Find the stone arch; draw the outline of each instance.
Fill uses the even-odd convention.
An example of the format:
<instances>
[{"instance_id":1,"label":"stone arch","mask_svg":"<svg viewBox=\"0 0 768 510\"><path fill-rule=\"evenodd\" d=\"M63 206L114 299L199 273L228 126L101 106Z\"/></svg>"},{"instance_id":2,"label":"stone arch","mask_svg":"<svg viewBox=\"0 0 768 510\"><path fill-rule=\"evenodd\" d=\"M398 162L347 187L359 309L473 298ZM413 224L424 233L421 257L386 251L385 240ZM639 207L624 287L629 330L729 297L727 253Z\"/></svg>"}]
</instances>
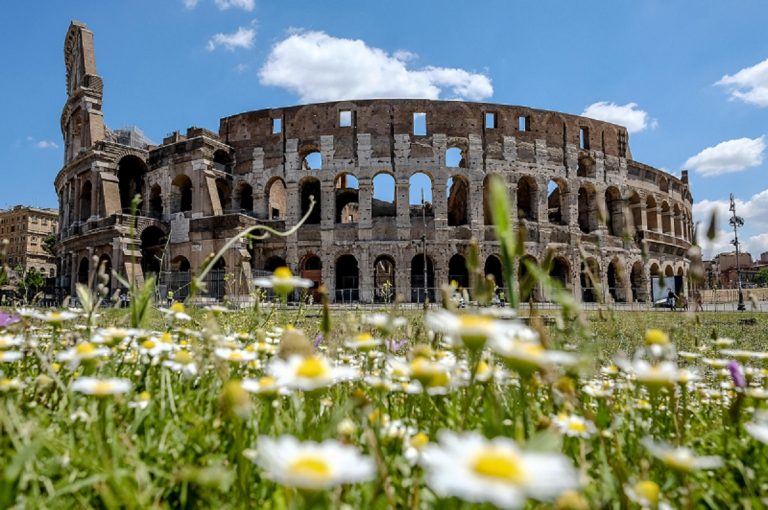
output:
<instances>
[{"instance_id":1,"label":"stone arch","mask_svg":"<svg viewBox=\"0 0 768 510\"><path fill-rule=\"evenodd\" d=\"M646 208L647 230L659 231L658 216L658 209L656 200L653 195L649 195L646 200Z\"/></svg>"},{"instance_id":2,"label":"stone arch","mask_svg":"<svg viewBox=\"0 0 768 510\"><path fill-rule=\"evenodd\" d=\"M126 155L119 160L117 167L118 187L119 189L121 209L125 212L130 212L131 203L135 195L139 195L144 196L144 179L148 169L146 163L138 157L133 155Z\"/></svg>"},{"instance_id":3,"label":"stone arch","mask_svg":"<svg viewBox=\"0 0 768 510\"><path fill-rule=\"evenodd\" d=\"M623 234L624 226L624 220L623 201L619 190L616 186L611 186L606 189L604 196L605 197L606 215L606 225L609 235L615 236L619 236Z\"/></svg>"},{"instance_id":4,"label":"stone arch","mask_svg":"<svg viewBox=\"0 0 768 510\"><path fill-rule=\"evenodd\" d=\"M427 216L434 216L434 211L432 205L432 179L426 172L416 172L409 177L409 205L411 217L420 217L422 214L422 204L423 206L423 213Z\"/></svg>"},{"instance_id":5,"label":"stone arch","mask_svg":"<svg viewBox=\"0 0 768 510\"><path fill-rule=\"evenodd\" d=\"M640 196L638 192L634 191L630 195L628 200L632 223L633 227L636 233L641 230L643 225L642 220L642 201Z\"/></svg>"},{"instance_id":6,"label":"stone arch","mask_svg":"<svg viewBox=\"0 0 768 510\"><path fill-rule=\"evenodd\" d=\"M596 193L595 189L590 185L583 185L579 188L578 195L578 224L581 231L585 233L590 233L598 228L598 221Z\"/></svg>"},{"instance_id":7,"label":"stone arch","mask_svg":"<svg viewBox=\"0 0 768 510\"><path fill-rule=\"evenodd\" d=\"M223 149L219 149L213 152L213 157L214 169L224 172L228 173L232 173L232 167L233 159L227 151Z\"/></svg>"},{"instance_id":8,"label":"stone arch","mask_svg":"<svg viewBox=\"0 0 768 510\"><path fill-rule=\"evenodd\" d=\"M537 301L536 288L536 281L528 270L525 262L536 265L539 265L537 260L533 255L527 254L520 258L518 265L518 283L520 295L520 302L527 302L532 300Z\"/></svg>"},{"instance_id":9,"label":"stone arch","mask_svg":"<svg viewBox=\"0 0 768 510\"><path fill-rule=\"evenodd\" d=\"M676 274L675 283L675 292L678 296L685 294L685 273L684 269L681 265L677 270Z\"/></svg>"},{"instance_id":10,"label":"stone arch","mask_svg":"<svg viewBox=\"0 0 768 510\"><path fill-rule=\"evenodd\" d=\"M596 167L595 160L590 156L585 154L579 155L577 166L577 176L587 178L596 178Z\"/></svg>"},{"instance_id":11,"label":"stone arch","mask_svg":"<svg viewBox=\"0 0 768 510\"><path fill-rule=\"evenodd\" d=\"M625 279L624 269L622 264L618 257L614 257L609 264L607 270L606 277L609 294L614 302L626 302Z\"/></svg>"},{"instance_id":12,"label":"stone arch","mask_svg":"<svg viewBox=\"0 0 768 510\"><path fill-rule=\"evenodd\" d=\"M396 190L396 184L394 176L387 172L379 172L373 177L372 182L373 188L371 209L373 218L380 217L394 217L397 215Z\"/></svg>"},{"instance_id":13,"label":"stone arch","mask_svg":"<svg viewBox=\"0 0 768 510\"><path fill-rule=\"evenodd\" d=\"M487 174L483 181L482 190L483 207L483 211L484 225L488 226L493 224L493 219L491 210L490 195L490 180L493 174Z\"/></svg>"},{"instance_id":14,"label":"stone arch","mask_svg":"<svg viewBox=\"0 0 768 510\"><path fill-rule=\"evenodd\" d=\"M171 211L174 213L192 211L193 203L192 181L186 174L179 174L173 179L172 183L173 191L171 195Z\"/></svg>"},{"instance_id":15,"label":"stone arch","mask_svg":"<svg viewBox=\"0 0 768 510\"><path fill-rule=\"evenodd\" d=\"M647 289L647 283L646 274L643 267L643 263L640 261L636 261L632 266L630 274L630 285L634 301L639 302L645 302L648 300Z\"/></svg>"},{"instance_id":16,"label":"stone arch","mask_svg":"<svg viewBox=\"0 0 768 510\"><path fill-rule=\"evenodd\" d=\"M674 277L675 275L672 265L668 264L667 264L664 269L664 276L667 277Z\"/></svg>"},{"instance_id":17,"label":"stone arch","mask_svg":"<svg viewBox=\"0 0 768 510\"><path fill-rule=\"evenodd\" d=\"M158 219L162 218L163 210L163 206L162 189L159 184L154 184L151 188L150 192L149 205L149 212L150 216Z\"/></svg>"},{"instance_id":18,"label":"stone arch","mask_svg":"<svg viewBox=\"0 0 768 510\"><path fill-rule=\"evenodd\" d=\"M449 168L466 168L465 150L461 147L454 145L448 148L445 152L445 166Z\"/></svg>"},{"instance_id":19,"label":"stone arch","mask_svg":"<svg viewBox=\"0 0 768 510\"><path fill-rule=\"evenodd\" d=\"M178 255L171 260L171 270L179 272L187 272L191 271L191 265L188 259L182 255Z\"/></svg>"},{"instance_id":20,"label":"stone arch","mask_svg":"<svg viewBox=\"0 0 768 510\"><path fill-rule=\"evenodd\" d=\"M549 271L549 277L554 280L560 282L561 287L564 289L571 289L570 264L567 258L563 256L557 256L552 259Z\"/></svg>"},{"instance_id":21,"label":"stone arch","mask_svg":"<svg viewBox=\"0 0 768 510\"><path fill-rule=\"evenodd\" d=\"M538 190L536 182L534 178L530 176L524 175L519 179L517 187L517 206L518 218L531 221L536 221L537 219Z\"/></svg>"},{"instance_id":22,"label":"stone arch","mask_svg":"<svg viewBox=\"0 0 768 510\"><path fill-rule=\"evenodd\" d=\"M505 285L503 274L502 264L499 256L495 254L491 254L486 259L484 266L484 274L487 276L492 276L495 284L498 288L503 288Z\"/></svg>"},{"instance_id":23,"label":"stone arch","mask_svg":"<svg viewBox=\"0 0 768 510\"><path fill-rule=\"evenodd\" d=\"M549 180L547 188L547 197L548 219L549 222L556 225L567 225L565 212L567 208L567 204L565 199L567 192L567 183L563 180L558 178Z\"/></svg>"},{"instance_id":24,"label":"stone arch","mask_svg":"<svg viewBox=\"0 0 768 510\"><path fill-rule=\"evenodd\" d=\"M302 156L302 169L309 171L318 171L322 169L323 163L322 153L313 146L304 150L306 151Z\"/></svg>"},{"instance_id":25,"label":"stone arch","mask_svg":"<svg viewBox=\"0 0 768 510\"><path fill-rule=\"evenodd\" d=\"M469 222L469 216L468 212L470 207L469 183L466 177L459 175L455 175L448 179L446 188L448 221L448 226L456 226L467 225Z\"/></svg>"},{"instance_id":26,"label":"stone arch","mask_svg":"<svg viewBox=\"0 0 768 510\"><path fill-rule=\"evenodd\" d=\"M299 266L300 270L300 276L313 282L311 292L314 300L319 302L320 298L319 288L322 282L322 261L315 253L307 253L302 259Z\"/></svg>"},{"instance_id":27,"label":"stone arch","mask_svg":"<svg viewBox=\"0 0 768 510\"><path fill-rule=\"evenodd\" d=\"M235 196L237 207L240 211L252 212L254 208L253 189L251 185L245 181L241 181L236 187Z\"/></svg>"},{"instance_id":28,"label":"stone arch","mask_svg":"<svg viewBox=\"0 0 768 510\"><path fill-rule=\"evenodd\" d=\"M580 280L582 295L582 302L598 302L601 296L600 285L600 280L601 276L599 263L595 257L588 257L581 263Z\"/></svg>"},{"instance_id":29,"label":"stone arch","mask_svg":"<svg viewBox=\"0 0 768 510\"><path fill-rule=\"evenodd\" d=\"M86 221L90 218L91 214L92 201L93 187L90 178L83 183L80 192L79 202L80 212L80 221Z\"/></svg>"},{"instance_id":30,"label":"stone arch","mask_svg":"<svg viewBox=\"0 0 768 510\"><path fill-rule=\"evenodd\" d=\"M393 302L396 295L396 287L395 262L394 258L388 255L379 255L374 262L374 300L377 302Z\"/></svg>"},{"instance_id":31,"label":"stone arch","mask_svg":"<svg viewBox=\"0 0 768 510\"><path fill-rule=\"evenodd\" d=\"M674 233L676 237L681 238L685 238L683 231L682 222L683 220L681 210L678 204L674 204L672 213L673 215L673 219Z\"/></svg>"},{"instance_id":32,"label":"stone arch","mask_svg":"<svg viewBox=\"0 0 768 510\"><path fill-rule=\"evenodd\" d=\"M466 258L461 254L456 253L450 258L448 266L448 282L451 283L455 281L460 288L469 288L469 274L466 265Z\"/></svg>"},{"instance_id":33,"label":"stone arch","mask_svg":"<svg viewBox=\"0 0 768 510\"><path fill-rule=\"evenodd\" d=\"M345 172L337 175L334 182L335 202L335 223L348 224L359 222L359 181L353 174Z\"/></svg>"},{"instance_id":34,"label":"stone arch","mask_svg":"<svg viewBox=\"0 0 768 510\"><path fill-rule=\"evenodd\" d=\"M265 195L267 207L267 212L266 217L271 220L284 219L287 211L287 195L285 182L279 177L273 177L267 184L265 188ZM316 207L319 211L319 202L320 198L319 192L315 197L318 202Z\"/></svg>"},{"instance_id":35,"label":"stone arch","mask_svg":"<svg viewBox=\"0 0 768 510\"><path fill-rule=\"evenodd\" d=\"M140 241L141 239L142 269L145 276L150 273L159 273L161 270L161 264L164 253L166 241L166 234L159 227L153 226L149 226L141 232Z\"/></svg>"},{"instance_id":36,"label":"stone arch","mask_svg":"<svg viewBox=\"0 0 768 510\"><path fill-rule=\"evenodd\" d=\"M661 215L662 233L669 235L673 234L672 233L671 213L669 204L664 200L661 205Z\"/></svg>"},{"instance_id":37,"label":"stone arch","mask_svg":"<svg viewBox=\"0 0 768 510\"><path fill-rule=\"evenodd\" d=\"M431 257L420 253L415 255L411 260L410 269L410 276L411 298L411 302L424 302L426 298L431 302L435 302L434 265Z\"/></svg>"},{"instance_id":38,"label":"stone arch","mask_svg":"<svg viewBox=\"0 0 768 510\"><path fill-rule=\"evenodd\" d=\"M82 257L78 265L77 282L84 285L89 285L89 275L90 277L89 269L89 265L90 265L88 257Z\"/></svg>"},{"instance_id":39,"label":"stone arch","mask_svg":"<svg viewBox=\"0 0 768 510\"><path fill-rule=\"evenodd\" d=\"M315 205L307 219L306 224L319 224L321 221L321 185L319 179L312 177L308 177L301 180L299 183L300 216L302 217L308 212L310 204L310 197L314 197L315 201Z\"/></svg>"},{"instance_id":40,"label":"stone arch","mask_svg":"<svg viewBox=\"0 0 768 510\"><path fill-rule=\"evenodd\" d=\"M335 267L335 289L336 301L349 302L359 301L359 292L360 274L358 262L355 256L351 254L343 254L336 260Z\"/></svg>"}]
</instances>

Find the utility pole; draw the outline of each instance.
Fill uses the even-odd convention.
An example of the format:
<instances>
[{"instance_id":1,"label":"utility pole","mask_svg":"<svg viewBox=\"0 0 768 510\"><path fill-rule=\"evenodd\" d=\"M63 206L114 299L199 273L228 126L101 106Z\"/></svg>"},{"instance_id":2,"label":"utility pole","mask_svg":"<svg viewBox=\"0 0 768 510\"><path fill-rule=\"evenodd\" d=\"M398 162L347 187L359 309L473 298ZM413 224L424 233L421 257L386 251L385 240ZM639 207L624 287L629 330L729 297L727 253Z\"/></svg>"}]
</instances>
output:
<instances>
[{"instance_id":1,"label":"utility pole","mask_svg":"<svg viewBox=\"0 0 768 510\"><path fill-rule=\"evenodd\" d=\"M424 294L424 299L426 303L428 296L428 281L427 277L428 273L427 268L426 241L426 218L425 207L424 190L422 186L421 193L422 216L423 226L423 232L421 238L422 243L423 261Z\"/></svg>"},{"instance_id":2,"label":"utility pole","mask_svg":"<svg viewBox=\"0 0 768 510\"><path fill-rule=\"evenodd\" d=\"M738 228L743 227L744 221L742 217L736 215L736 207L734 195L731 192L730 197L730 206L729 210L733 213L729 221L734 230L734 239L731 243L735 245L736 257L737 283L738 293L738 303L737 310L742 311L746 310L743 297L740 261L740 252L739 248L740 244L738 238Z\"/></svg>"}]
</instances>

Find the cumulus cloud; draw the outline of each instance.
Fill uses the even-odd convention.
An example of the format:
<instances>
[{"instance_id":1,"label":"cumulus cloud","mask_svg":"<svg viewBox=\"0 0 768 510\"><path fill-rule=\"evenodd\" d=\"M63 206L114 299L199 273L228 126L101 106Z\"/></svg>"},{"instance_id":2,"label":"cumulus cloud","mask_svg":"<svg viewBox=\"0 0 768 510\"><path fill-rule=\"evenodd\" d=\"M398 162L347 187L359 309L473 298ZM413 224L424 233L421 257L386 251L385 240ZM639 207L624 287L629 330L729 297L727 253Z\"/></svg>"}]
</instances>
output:
<instances>
[{"instance_id":1,"label":"cumulus cloud","mask_svg":"<svg viewBox=\"0 0 768 510\"><path fill-rule=\"evenodd\" d=\"M742 171L747 168L758 166L762 164L765 147L765 135L754 139L746 138L741 138L722 142L712 147L708 147L690 158L684 163L684 168L692 169L704 176L711 176Z\"/></svg>"},{"instance_id":2,"label":"cumulus cloud","mask_svg":"<svg viewBox=\"0 0 768 510\"><path fill-rule=\"evenodd\" d=\"M207 50L212 51L219 47L223 47L229 51L233 51L238 48L247 49L251 48L253 45L256 33L254 29L241 27L235 32L230 34L218 33L213 36L207 43Z\"/></svg>"},{"instance_id":3,"label":"cumulus cloud","mask_svg":"<svg viewBox=\"0 0 768 510\"><path fill-rule=\"evenodd\" d=\"M613 123L627 127L628 133L635 133L640 132L648 128L655 128L657 124L656 120L650 118L647 112L639 109L637 104L633 102L621 105L612 102L600 101L587 106L583 112L582 116Z\"/></svg>"},{"instance_id":4,"label":"cumulus cloud","mask_svg":"<svg viewBox=\"0 0 768 510\"><path fill-rule=\"evenodd\" d=\"M729 226L728 221L732 214L729 210L730 205L729 200L701 200L693 204L693 216L694 222L698 222L699 238L706 259L723 251L730 251L734 249L731 243L733 232ZM747 200L736 198L736 213L744 219L744 233L740 233L741 248L746 252L751 252L754 258L762 252L766 251L765 242L768 238L768 234L753 234L753 232L765 232L768 228L768 188L753 195ZM718 225L716 238L712 243L704 237L713 209L717 211Z\"/></svg>"},{"instance_id":5,"label":"cumulus cloud","mask_svg":"<svg viewBox=\"0 0 768 510\"><path fill-rule=\"evenodd\" d=\"M183 3L186 9L193 9L196 7L199 2L199 0L183 0Z\"/></svg>"},{"instance_id":6,"label":"cumulus cloud","mask_svg":"<svg viewBox=\"0 0 768 510\"><path fill-rule=\"evenodd\" d=\"M768 107L768 59L766 59L756 65L742 69L733 75L725 75L715 84L726 87L729 91L731 100L739 100L762 107Z\"/></svg>"},{"instance_id":7,"label":"cumulus cloud","mask_svg":"<svg viewBox=\"0 0 768 510\"><path fill-rule=\"evenodd\" d=\"M369 46L363 40L337 38L320 31L294 32L273 47L260 73L260 82L264 85L283 87L297 94L302 102L314 102L345 99L370 98L416 98L437 99L443 97L481 100L489 97L494 93L490 78L484 74L472 73L462 69L429 66L419 69L409 69L406 63L416 56L401 49L392 55L381 49Z\"/></svg>"},{"instance_id":8,"label":"cumulus cloud","mask_svg":"<svg viewBox=\"0 0 768 510\"><path fill-rule=\"evenodd\" d=\"M255 0L215 0L216 6L221 10L226 10L232 8L238 8L247 11L253 11L255 7Z\"/></svg>"},{"instance_id":9,"label":"cumulus cloud","mask_svg":"<svg viewBox=\"0 0 768 510\"><path fill-rule=\"evenodd\" d=\"M56 149L59 147L58 146L55 142L46 140L41 140L36 142L35 146L40 149Z\"/></svg>"}]
</instances>

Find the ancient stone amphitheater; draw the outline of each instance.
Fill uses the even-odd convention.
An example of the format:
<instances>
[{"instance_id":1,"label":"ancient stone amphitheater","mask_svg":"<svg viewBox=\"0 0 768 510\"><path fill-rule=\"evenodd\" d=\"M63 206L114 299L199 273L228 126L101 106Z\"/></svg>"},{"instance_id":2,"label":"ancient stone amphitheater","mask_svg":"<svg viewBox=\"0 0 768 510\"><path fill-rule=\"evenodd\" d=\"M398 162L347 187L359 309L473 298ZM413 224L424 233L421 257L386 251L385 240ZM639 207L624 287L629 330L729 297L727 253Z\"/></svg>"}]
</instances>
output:
<instances>
[{"instance_id":1,"label":"ancient stone amphitheater","mask_svg":"<svg viewBox=\"0 0 768 510\"><path fill-rule=\"evenodd\" d=\"M191 273L197 272L208 257L244 228L261 223L282 230L294 225L308 210L311 195L317 203L301 230L288 237L234 245L208 277L208 297L233 299L249 295L253 275L283 265L327 288L335 301L370 302L400 296L408 302L438 297L435 289L452 280L467 286L465 255L471 240L477 240L485 270L501 285L501 265L489 213L488 178L497 173L507 184L516 222L525 234L525 257L540 262L551 249L555 256L549 272L582 299L626 302L650 300L653 275L676 276L677 292L684 292L692 234L692 200L686 172L679 178L633 160L625 127L573 115L518 106L429 100L359 100L259 110L221 118L218 134L199 127L173 133L155 147L133 130L109 131L102 118L102 81L96 72L92 34L82 23L72 22L65 41L68 100L60 119L66 147L65 164L54 181L60 204L59 262L62 287L72 293L75 283L91 281L97 261L129 278L144 279L148 273L158 273L162 284L185 296ZM142 196L138 219L132 220L129 204L136 193ZM523 298L547 300L539 288ZM600 285L595 285L587 273L599 275Z\"/></svg>"}]
</instances>

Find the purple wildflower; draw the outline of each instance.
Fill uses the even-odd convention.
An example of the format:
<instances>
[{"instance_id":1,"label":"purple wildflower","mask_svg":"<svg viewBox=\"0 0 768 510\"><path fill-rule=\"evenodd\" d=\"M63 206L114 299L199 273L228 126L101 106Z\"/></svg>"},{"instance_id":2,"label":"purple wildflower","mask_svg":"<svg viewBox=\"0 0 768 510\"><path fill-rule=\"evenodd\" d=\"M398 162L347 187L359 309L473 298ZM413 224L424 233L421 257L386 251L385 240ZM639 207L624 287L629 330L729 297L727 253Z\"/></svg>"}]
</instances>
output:
<instances>
[{"instance_id":1,"label":"purple wildflower","mask_svg":"<svg viewBox=\"0 0 768 510\"><path fill-rule=\"evenodd\" d=\"M395 353L400 351L407 345L408 341L406 338L402 340L389 340L385 341L387 349L391 352Z\"/></svg>"},{"instance_id":2,"label":"purple wildflower","mask_svg":"<svg viewBox=\"0 0 768 510\"><path fill-rule=\"evenodd\" d=\"M19 322L20 318L18 315L12 315L4 312L0 312L0 327L6 327L17 322Z\"/></svg>"},{"instance_id":3,"label":"purple wildflower","mask_svg":"<svg viewBox=\"0 0 768 510\"><path fill-rule=\"evenodd\" d=\"M727 367L730 373L731 378L735 387L741 389L746 388L747 382L742 368L738 362L734 360L732 360L728 363Z\"/></svg>"},{"instance_id":4,"label":"purple wildflower","mask_svg":"<svg viewBox=\"0 0 768 510\"><path fill-rule=\"evenodd\" d=\"M313 344L315 348L318 348L323 341L323 339L324 339L322 334L318 334L314 340Z\"/></svg>"}]
</instances>

